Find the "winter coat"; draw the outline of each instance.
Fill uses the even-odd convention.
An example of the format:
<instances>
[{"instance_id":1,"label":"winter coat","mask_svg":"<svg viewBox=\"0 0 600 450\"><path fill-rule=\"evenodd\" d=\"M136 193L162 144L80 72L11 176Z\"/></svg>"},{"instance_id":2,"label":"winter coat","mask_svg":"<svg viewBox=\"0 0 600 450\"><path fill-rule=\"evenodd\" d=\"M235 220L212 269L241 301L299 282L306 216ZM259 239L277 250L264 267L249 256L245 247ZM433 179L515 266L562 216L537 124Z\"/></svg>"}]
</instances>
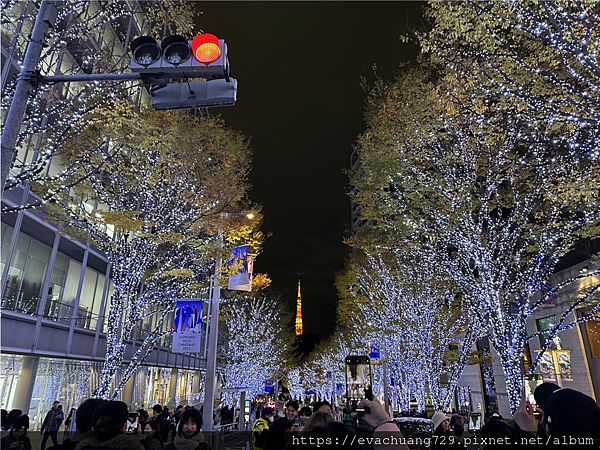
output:
<instances>
[{"instance_id":1,"label":"winter coat","mask_svg":"<svg viewBox=\"0 0 600 450\"><path fill-rule=\"evenodd\" d=\"M82 440L75 448L75 450L145 450L145 447L143 446L135 435L131 435L119 434L119 435L102 443L95 438L90 438Z\"/></svg>"},{"instance_id":2,"label":"winter coat","mask_svg":"<svg viewBox=\"0 0 600 450\"><path fill-rule=\"evenodd\" d=\"M58 431L64 419L64 414L61 406L59 405L56 409L52 409L48 411L42 425L42 431Z\"/></svg>"},{"instance_id":3,"label":"winter coat","mask_svg":"<svg viewBox=\"0 0 600 450\"><path fill-rule=\"evenodd\" d=\"M256 420L252 428L252 444L254 450L261 450L263 449L266 437L269 427L269 421L262 417Z\"/></svg>"},{"instance_id":4,"label":"winter coat","mask_svg":"<svg viewBox=\"0 0 600 450\"><path fill-rule=\"evenodd\" d=\"M286 432L295 421L288 421L287 417L283 417L276 420L270 424L266 437L265 443L263 448L266 450L282 450L286 447L287 441L285 438L285 430Z\"/></svg>"}]
</instances>

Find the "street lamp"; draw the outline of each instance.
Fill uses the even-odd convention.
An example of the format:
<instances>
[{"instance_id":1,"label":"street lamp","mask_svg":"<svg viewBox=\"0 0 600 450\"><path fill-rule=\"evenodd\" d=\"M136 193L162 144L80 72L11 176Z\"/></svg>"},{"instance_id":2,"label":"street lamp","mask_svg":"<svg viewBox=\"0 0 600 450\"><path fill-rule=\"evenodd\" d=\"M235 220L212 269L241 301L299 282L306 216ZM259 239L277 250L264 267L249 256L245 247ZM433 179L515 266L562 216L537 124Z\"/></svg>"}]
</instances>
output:
<instances>
[{"instance_id":1,"label":"street lamp","mask_svg":"<svg viewBox=\"0 0 600 450\"><path fill-rule=\"evenodd\" d=\"M213 431L213 415L216 387L216 364L219 316L220 287L219 282L222 270L222 260L220 254L223 247L223 232L222 227L218 230L217 245L219 255L215 264L215 276L212 283L209 330L208 336L207 363L205 382L203 421L202 431L209 432ZM252 211L244 214L250 220L256 217ZM222 213L220 217L225 218L230 217L231 213Z\"/></svg>"}]
</instances>

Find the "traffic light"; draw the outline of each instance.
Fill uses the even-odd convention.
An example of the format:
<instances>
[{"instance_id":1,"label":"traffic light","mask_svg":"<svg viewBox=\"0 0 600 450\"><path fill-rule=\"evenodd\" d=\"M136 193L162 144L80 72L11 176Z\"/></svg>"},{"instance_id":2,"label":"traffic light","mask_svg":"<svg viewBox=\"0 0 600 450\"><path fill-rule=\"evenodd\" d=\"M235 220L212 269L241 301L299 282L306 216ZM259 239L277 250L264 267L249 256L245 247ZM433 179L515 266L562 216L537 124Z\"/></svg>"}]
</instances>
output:
<instances>
[{"instance_id":1,"label":"traffic light","mask_svg":"<svg viewBox=\"0 0 600 450\"><path fill-rule=\"evenodd\" d=\"M173 35L166 38L160 43L150 36L141 36L134 40L131 45L132 57L130 67L132 71L147 75L150 80L191 78L220 79L229 79L229 64L227 54L227 46L224 41L209 33L204 33L189 41L185 37L178 35Z\"/></svg>"},{"instance_id":2,"label":"traffic light","mask_svg":"<svg viewBox=\"0 0 600 450\"><path fill-rule=\"evenodd\" d=\"M152 94L152 106L157 110L163 110L182 109L200 107L233 106L237 98L237 80L232 78L229 83L225 79L220 79L209 81L198 81L175 83L170 83L163 87L154 90Z\"/></svg>"},{"instance_id":3,"label":"traffic light","mask_svg":"<svg viewBox=\"0 0 600 450\"><path fill-rule=\"evenodd\" d=\"M130 66L131 70L141 74L143 80L152 86L149 91L152 96L152 106L157 110L234 105L237 98L237 81L231 78L226 43L212 34L204 33L189 41L184 36L172 35L159 42L149 36L138 37L131 44L132 56ZM175 80L193 79L202 78L208 81L193 81L171 82Z\"/></svg>"}]
</instances>

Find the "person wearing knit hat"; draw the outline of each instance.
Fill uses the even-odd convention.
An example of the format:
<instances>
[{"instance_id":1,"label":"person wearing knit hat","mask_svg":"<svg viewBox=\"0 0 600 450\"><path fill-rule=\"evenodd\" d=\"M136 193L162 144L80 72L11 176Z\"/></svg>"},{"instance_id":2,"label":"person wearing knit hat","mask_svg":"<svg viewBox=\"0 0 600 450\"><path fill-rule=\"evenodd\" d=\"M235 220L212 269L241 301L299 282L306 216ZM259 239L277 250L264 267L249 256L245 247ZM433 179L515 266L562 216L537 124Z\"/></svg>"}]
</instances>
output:
<instances>
[{"instance_id":1,"label":"person wearing knit hat","mask_svg":"<svg viewBox=\"0 0 600 450\"><path fill-rule=\"evenodd\" d=\"M448 425L449 427L449 423L450 417L440 411L438 411L433 414L432 419L434 427L434 430L437 430L440 425L445 421L448 421Z\"/></svg>"}]
</instances>

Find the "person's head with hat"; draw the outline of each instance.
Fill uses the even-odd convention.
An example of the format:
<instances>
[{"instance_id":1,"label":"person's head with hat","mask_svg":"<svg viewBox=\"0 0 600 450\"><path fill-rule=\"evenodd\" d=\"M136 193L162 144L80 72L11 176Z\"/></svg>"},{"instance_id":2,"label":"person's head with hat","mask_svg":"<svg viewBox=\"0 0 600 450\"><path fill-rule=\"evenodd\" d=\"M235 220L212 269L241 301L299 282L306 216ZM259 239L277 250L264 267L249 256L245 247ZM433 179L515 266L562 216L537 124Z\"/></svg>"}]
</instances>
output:
<instances>
[{"instance_id":1,"label":"person's head with hat","mask_svg":"<svg viewBox=\"0 0 600 450\"><path fill-rule=\"evenodd\" d=\"M114 438L120 434L124 434L127 429L128 409L126 403L119 401L103 401L97 405L92 414L92 422L93 432L95 436L100 442L104 442Z\"/></svg>"},{"instance_id":2,"label":"person's head with hat","mask_svg":"<svg viewBox=\"0 0 600 450\"><path fill-rule=\"evenodd\" d=\"M561 388L557 384L549 382L545 382L537 386L534 392L534 396L537 406L544 412L547 400L552 393Z\"/></svg>"},{"instance_id":3,"label":"person's head with hat","mask_svg":"<svg viewBox=\"0 0 600 450\"><path fill-rule=\"evenodd\" d=\"M270 407L266 407L262 409L261 414L261 418L265 419L268 423L272 422L275 416L275 410Z\"/></svg>"},{"instance_id":4,"label":"person's head with hat","mask_svg":"<svg viewBox=\"0 0 600 450\"><path fill-rule=\"evenodd\" d=\"M573 389L567 388L561 388L552 392L546 400L544 409L546 422L549 430L552 436L560 436L591 437L596 439L600 439L600 408L593 398Z\"/></svg>"},{"instance_id":5,"label":"person's head with hat","mask_svg":"<svg viewBox=\"0 0 600 450\"><path fill-rule=\"evenodd\" d=\"M433 414L432 419L434 427L435 433L440 433L447 434L450 430L450 426L449 422L451 418L441 411L438 411Z\"/></svg>"}]
</instances>

